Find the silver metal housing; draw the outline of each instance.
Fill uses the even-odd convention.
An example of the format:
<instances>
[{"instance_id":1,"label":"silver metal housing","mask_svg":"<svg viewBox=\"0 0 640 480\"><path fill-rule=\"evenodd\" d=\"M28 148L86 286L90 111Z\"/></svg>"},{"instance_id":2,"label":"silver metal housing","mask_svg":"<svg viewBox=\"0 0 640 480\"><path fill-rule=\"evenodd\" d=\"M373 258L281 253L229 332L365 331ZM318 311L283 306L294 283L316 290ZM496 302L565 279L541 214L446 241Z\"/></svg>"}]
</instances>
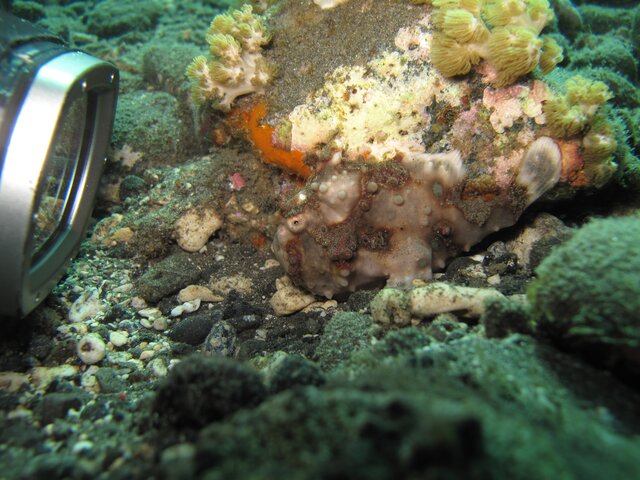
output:
<instances>
[{"instance_id":1,"label":"silver metal housing","mask_svg":"<svg viewBox=\"0 0 640 480\"><path fill-rule=\"evenodd\" d=\"M70 51L49 60L38 69L24 98L8 140L4 159L0 159L1 170L0 179L0 316L17 317L23 316L35 308L48 294L63 274L69 259L77 252L89 221L111 134L118 86L118 73L114 66L82 52ZM53 156L52 147L63 125L60 124L73 102L85 96L87 106L84 131L79 133L80 142L75 167L70 178L70 185L58 227L38 252L34 251L34 236L35 216L43 192L46 172Z\"/></svg>"}]
</instances>

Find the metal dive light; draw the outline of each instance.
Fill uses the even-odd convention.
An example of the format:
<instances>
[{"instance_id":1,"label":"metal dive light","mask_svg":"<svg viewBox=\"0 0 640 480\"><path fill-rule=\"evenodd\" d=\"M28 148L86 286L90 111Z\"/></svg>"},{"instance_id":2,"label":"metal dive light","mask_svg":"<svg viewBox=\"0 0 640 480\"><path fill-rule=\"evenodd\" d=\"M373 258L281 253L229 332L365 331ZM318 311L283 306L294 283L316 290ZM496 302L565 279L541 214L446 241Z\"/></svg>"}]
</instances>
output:
<instances>
[{"instance_id":1,"label":"metal dive light","mask_svg":"<svg viewBox=\"0 0 640 480\"><path fill-rule=\"evenodd\" d=\"M19 318L29 313L46 297L63 274L69 259L77 252L90 218L112 131L119 77L117 69L111 64L83 52L66 47L60 39L27 22L0 10L0 318Z\"/></svg>"}]
</instances>

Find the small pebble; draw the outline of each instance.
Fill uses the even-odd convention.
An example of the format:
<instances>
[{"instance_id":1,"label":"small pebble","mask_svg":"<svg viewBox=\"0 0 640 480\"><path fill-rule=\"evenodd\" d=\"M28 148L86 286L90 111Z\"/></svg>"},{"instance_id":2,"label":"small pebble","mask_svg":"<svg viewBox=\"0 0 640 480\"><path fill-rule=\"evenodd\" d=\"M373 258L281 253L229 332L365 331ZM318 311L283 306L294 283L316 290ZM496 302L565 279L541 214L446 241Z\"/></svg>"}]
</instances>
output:
<instances>
[{"instance_id":1,"label":"small pebble","mask_svg":"<svg viewBox=\"0 0 640 480\"><path fill-rule=\"evenodd\" d=\"M128 340L128 334L125 333L127 332L113 331L115 332L111 332L109 336L109 340L113 345L117 347L121 347L127 344Z\"/></svg>"},{"instance_id":2,"label":"small pebble","mask_svg":"<svg viewBox=\"0 0 640 480\"><path fill-rule=\"evenodd\" d=\"M204 343L204 353L209 356L234 357L237 350L237 337L235 329L226 321L220 321L213 326Z\"/></svg>"},{"instance_id":3,"label":"small pebble","mask_svg":"<svg viewBox=\"0 0 640 480\"><path fill-rule=\"evenodd\" d=\"M144 350L140 355L139 359L143 361L146 361L152 358L155 354L156 353L152 350Z\"/></svg>"},{"instance_id":4,"label":"small pebble","mask_svg":"<svg viewBox=\"0 0 640 480\"><path fill-rule=\"evenodd\" d=\"M74 444L72 448L72 452L74 455L91 452L93 450L94 446L93 442L92 442L88 440L81 440Z\"/></svg>"},{"instance_id":5,"label":"small pebble","mask_svg":"<svg viewBox=\"0 0 640 480\"><path fill-rule=\"evenodd\" d=\"M139 297L133 297L131 300L131 306L135 309L140 310L145 308L148 306L146 302L143 298Z\"/></svg>"},{"instance_id":6,"label":"small pebble","mask_svg":"<svg viewBox=\"0 0 640 480\"><path fill-rule=\"evenodd\" d=\"M165 317L161 317L154 320L152 325L154 330L161 331L165 331L168 327L168 321Z\"/></svg>"},{"instance_id":7,"label":"small pebble","mask_svg":"<svg viewBox=\"0 0 640 480\"><path fill-rule=\"evenodd\" d=\"M152 319L162 316L162 312L157 308L144 308L146 309L139 310L138 313L141 316L145 318Z\"/></svg>"},{"instance_id":8,"label":"small pebble","mask_svg":"<svg viewBox=\"0 0 640 480\"><path fill-rule=\"evenodd\" d=\"M178 245L184 250L188 252L196 252L205 246L209 238L218 230L223 226L223 219L214 208L204 208L202 209L196 209L185 212L174 224L174 237Z\"/></svg>"},{"instance_id":9,"label":"small pebble","mask_svg":"<svg viewBox=\"0 0 640 480\"><path fill-rule=\"evenodd\" d=\"M171 316L176 317L181 315L184 313L191 313L198 310L202 301L198 297L196 299L186 302L176 307L171 310Z\"/></svg>"},{"instance_id":10,"label":"small pebble","mask_svg":"<svg viewBox=\"0 0 640 480\"><path fill-rule=\"evenodd\" d=\"M224 297L214 294L208 287L199 285L189 285L180 291L177 298L179 302L183 303L199 299L206 302L220 302L224 300Z\"/></svg>"},{"instance_id":11,"label":"small pebble","mask_svg":"<svg viewBox=\"0 0 640 480\"><path fill-rule=\"evenodd\" d=\"M147 367L153 376L157 378L161 378L166 376L168 372L168 369L163 359L159 358L154 358L149 362Z\"/></svg>"},{"instance_id":12,"label":"small pebble","mask_svg":"<svg viewBox=\"0 0 640 480\"><path fill-rule=\"evenodd\" d=\"M77 352L78 356L82 362L88 365L92 365L97 363L104 359L106 352L106 345L100 336L94 333L92 333L84 336L77 344Z\"/></svg>"},{"instance_id":13,"label":"small pebble","mask_svg":"<svg viewBox=\"0 0 640 480\"><path fill-rule=\"evenodd\" d=\"M105 307L100 298L98 291L85 290L81 295L73 304L70 309L68 315L69 321L73 323L83 321L94 317L105 309Z\"/></svg>"}]
</instances>

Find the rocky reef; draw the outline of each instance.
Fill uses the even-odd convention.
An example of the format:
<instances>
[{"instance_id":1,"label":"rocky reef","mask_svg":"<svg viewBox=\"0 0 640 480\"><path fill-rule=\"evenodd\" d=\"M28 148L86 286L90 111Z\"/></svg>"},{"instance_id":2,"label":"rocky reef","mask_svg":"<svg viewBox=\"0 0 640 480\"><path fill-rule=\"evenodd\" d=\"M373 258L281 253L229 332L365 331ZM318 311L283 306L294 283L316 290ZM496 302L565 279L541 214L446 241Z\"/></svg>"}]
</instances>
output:
<instances>
[{"instance_id":1,"label":"rocky reef","mask_svg":"<svg viewBox=\"0 0 640 480\"><path fill-rule=\"evenodd\" d=\"M392 44L370 56L366 62L345 63L327 71L319 88L304 90L304 101L292 106L249 99L241 109L262 112L254 125L268 126L267 140L248 135L259 150L280 149L277 164L306 178L305 186L295 191L283 191L282 220L273 242L273 251L291 279L306 290L330 298L362 288L380 286L410 286L414 281L431 279L434 271L442 270L447 259L469 249L491 232L514 224L525 208L543 195L572 197L578 190L604 187L616 171L614 130L602 111L611 95L605 83L577 76L556 87L544 82L546 77L564 57L557 41L540 33L555 17L546 0L521 0L506 2L450 0L409 7L412 18L394 33ZM362 2L355 1L326 6L322 19L350 15L381 15ZM296 3L274 14L274 23L284 25L299 14ZM267 88L267 98L278 98L285 87L280 80ZM265 56L279 59L277 43Z\"/></svg>"},{"instance_id":2,"label":"rocky reef","mask_svg":"<svg viewBox=\"0 0 640 480\"><path fill-rule=\"evenodd\" d=\"M51 30L73 46L117 64L122 80L113 139L89 237L50 296L27 319L0 323L0 477L23 479L213 479L330 478L565 479L640 478L640 333L639 322L640 95L637 88L640 5L631 1L557 0L545 1L409 0L286 0L102 1L15 0L13 12ZM438 42L451 47L440 51L469 71L449 71L433 57ZM500 40L519 70L509 71L488 44ZM251 82L252 62L265 66L263 81ZM214 87L209 73L224 70Z\"/></svg>"}]
</instances>

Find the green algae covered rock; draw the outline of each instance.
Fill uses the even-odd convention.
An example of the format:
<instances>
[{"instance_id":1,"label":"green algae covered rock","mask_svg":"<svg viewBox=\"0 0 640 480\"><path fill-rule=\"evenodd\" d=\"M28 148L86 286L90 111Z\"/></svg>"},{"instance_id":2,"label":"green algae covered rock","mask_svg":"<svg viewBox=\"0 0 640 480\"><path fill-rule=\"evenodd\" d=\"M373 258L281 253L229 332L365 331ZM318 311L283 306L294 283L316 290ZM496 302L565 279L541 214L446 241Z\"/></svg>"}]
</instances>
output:
<instances>
[{"instance_id":1,"label":"green algae covered rock","mask_svg":"<svg viewBox=\"0 0 640 480\"><path fill-rule=\"evenodd\" d=\"M266 389L258 373L244 364L220 357L209 357L194 355L177 364L159 386L155 397L153 409L165 424L179 428L201 428L212 422L220 420L243 408L255 407L266 397Z\"/></svg>"},{"instance_id":2,"label":"green algae covered rock","mask_svg":"<svg viewBox=\"0 0 640 480\"><path fill-rule=\"evenodd\" d=\"M538 278L531 285L528 292L538 332L551 338L561 346L581 354L594 363L611 368L624 376L640 377L640 218L629 217L595 220L578 230L572 238L553 252L537 269Z\"/></svg>"}]
</instances>

